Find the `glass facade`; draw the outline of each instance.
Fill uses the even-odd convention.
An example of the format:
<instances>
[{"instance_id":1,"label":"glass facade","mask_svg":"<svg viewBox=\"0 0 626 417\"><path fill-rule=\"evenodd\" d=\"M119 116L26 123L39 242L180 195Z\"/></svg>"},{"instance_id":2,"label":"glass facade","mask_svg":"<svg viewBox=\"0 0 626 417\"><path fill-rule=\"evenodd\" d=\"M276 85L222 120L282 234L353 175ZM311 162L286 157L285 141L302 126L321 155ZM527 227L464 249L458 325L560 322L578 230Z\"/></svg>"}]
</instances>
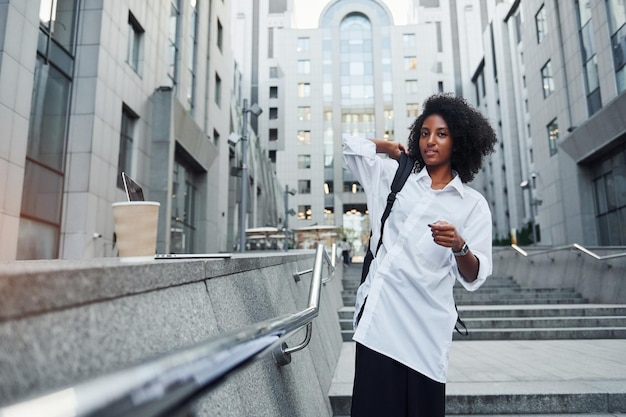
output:
<instances>
[{"instance_id":1,"label":"glass facade","mask_svg":"<svg viewBox=\"0 0 626 417\"><path fill-rule=\"evenodd\" d=\"M120 133L120 138L118 160L117 188L123 189L124 187L121 176L121 172L125 172L129 175L132 175L132 159L133 153L134 131L135 124L137 117L128 107L123 106L122 113Z\"/></svg>"},{"instance_id":2,"label":"glass facade","mask_svg":"<svg viewBox=\"0 0 626 417\"><path fill-rule=\"evenodd\" d=\"M197 37L198 15L197 0L190 0L190 11L189 34L189 44L191 47L191 52L188 56L188 63L187 67L189 79L187 80L188 84L187 89L187 99L188 109L192 111L195 106L195 102L196 86L197 82L196 78L197 66L198 41Z\"/></svg>"},{"instance_id":3,"label":"glass facade","mask_svg":"<svg viewBox=\"0 0 626 417\"><path fill-rule=\"evenodd\" d=\"M196 174L180 156L176 155L174 164L172 188L172 211L170 233L170 253L193 253L195 248L197 212L198 212L197 199Z\"/></svg>"},{"instance_id":4,"label":"glass facade","mask_svg":"<svg viewBox=\"0 0 626 417\"><path fill-rule=\"evenodd\" d=\"M76 0L43 0L40 5L40 28L31 104L21 208L16 259L50 259L59 257L59 246L67 138L69 108L74 60L74 34L77 21Z\"/></svg>"},{"instance_id":5,"label":"glass facade","mask_svg":"<svg viewBox=\"0 0 626 417\"><path fill-rule=\"evenodd\" d=\"M546 98L552 94L555 90L554 81L552 70L551 61L549 60L544 66L541 70L541 77L542 81L543 93L544 98Z\"/></svg>"},{"instance_id":6,"label":"glass facade","mask_svg":"<svg viewBox=\"0 0 626 417\"><path fill-rule=\"evenodd\" d=\"M609 28L610 33L616 81L618 94L626 90L626 8L624 0L607 0L607 8Z\"/></svg>"},{"instance_id":7,"label":"glass facade","mask_svg":"<svg viewBox=\"0 0 626 417\"><path fill-rule=\"evenodd\" d=\"M577 0L576 2L578 13L579 32L581 47L583 69L587 99L588 114L590 116L597 112L602 106L597 65L597 59L594 38L594 31L593 22L591 17L590 0Z\"/></svg>"},{"instance_id":8,"label":"glass facade","mask_svg":"<svg viewBox=\"0 0 626 417\"><path fill-rule=\"evenodd\" d=\"M550 156L555 155L558 151L557 145L559 137L559 129L557 119L553 119L547 126L547 133L549 146L549 150Z\"/></svg>"},{"instance_id":9,"label":"glass facade","mask_svg":"<svg viewBox=\"0 0 626 417\"><path fill-rule=\"evenodd\" d=\"M617 246L626 245L626 146L623 146L593 165L593 183L597 225L600 245Z\"/></svg>"},{"instance_id":10,"label":"glass facade","mask_svg":"<svg viewBox=\"0 0 626 417\"><path fill-rule=\"evenodd\" d=\"M179 37L180 15L180 7L179 0L172 0L170 10L168 45L168 56L169 60L168 77L171 79L173 88L178 84L178 66L179 44L178 35Z\"/></svg>"},{"instance_id":11,"label":"glass facade","mask_svg":"<svg viewBox=\"0 0 626 417\"><path fill-rule=\"evenodd\" d=\"M543 4L535 16L536 31L537 39L538 44L542 42L548 31L547 20L545 7Z\"/></svg>"}]
</instances>

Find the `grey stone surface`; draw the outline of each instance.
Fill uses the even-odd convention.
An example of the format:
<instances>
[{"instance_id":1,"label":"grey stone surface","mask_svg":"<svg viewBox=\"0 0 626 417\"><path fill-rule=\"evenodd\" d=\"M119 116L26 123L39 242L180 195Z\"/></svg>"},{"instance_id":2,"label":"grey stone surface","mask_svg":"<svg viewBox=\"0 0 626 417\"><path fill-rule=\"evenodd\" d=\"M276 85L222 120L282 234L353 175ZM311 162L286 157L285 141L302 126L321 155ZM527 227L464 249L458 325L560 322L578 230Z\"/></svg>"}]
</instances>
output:
<instances>
[{"instance_id":1,"label":"grey stone surface","mask_svg":"<svg viewBox=\"0 0 626 417\"><path fill-rule=\"evenodd\" d=\"M447 415L559 415L610 416L626 413L626 337L616 339L528 340L507 340L475 341L462 337L452 342L447 388ZM544 255L527 259L503 249L502 257L496 256L494 269L499 273L516 279L491 277L478 292L508 291L518 281L522 287L535 289L542 287L561 288L579 286L578 278L585 275L593 285L611 284L611 290L619 294L625 286L619 269L611 276L596 277L588 273L601 265L607 270L606 261L580 260L576 252L564 251L551 255L559 257L561 273L550 258ZM552 305L543 304L505 305L473 305L459 306L460 315L471 322L470 335L480 331L472 320L479 316L524 318L552 317L576 321L581 317L613 316L622 323L626 310L623 300L616 299L615 304L600 304ZM354 374L354 342L344 342L329 394L336 417L349 415ZM350 322L355 308L346 306L339 311L339 318ZM349 280L357 272L349 269L344 278L344 289L351 288ZM605 248L603 255L617 250ZM610 260L614 266L623 259ZM583 333L569 332L578 336L589 330L582 329ZM575 263L573 267L566 262Z\"/></svg>"},{"instance_id":2,"label":"grey stone surface","mask_svg":"<svg viewBox=\"0 0 626 417\"><path fill-rule=\"evenodd\" d=\"M114 259L86 261L11 262L0 264L0 292L3 298L11 301L0 305L0 405L4 405L143 362L162 354L198 343L263 320L307 309L311 274L306 274L296 283L292 272L313 267L313 252L307 251L258 255L244 254L221 260L155 261L142 264L127 264ZM202 416L282 416L315 416L332 415L327 394L342 345L336 312L341 305L341 269L336 277L321 288L320 311L314 322L312 339L308 347L292 354L290 365L279 367L269 354L254 361L201 399L195 407L195 415ZM304 331L299 331L285 339L289 346L295 346L304 339Z\"/></svg>"},{"instance_id":3,"label":"grey stone surface","mask_svg":"<svg viewBox=\"0 0 626 417\"><path fill-rule=\"evenodd\" d=\"M510 415L527 414L583 413L588 416L597 413L626 413L626 340L561 340L557 341L489 341L453 342L446 388L447 399L447 411L449 415L502 414ZM336 415L349 414L354 373L354 342L346 342L342 348L341 355L329 393Z\"/></svg>"},{"instance_id":4,"label":"grey stone surface","mask_svg":"<svg viewBox=\"0 0 626 417\"><path fill-rule=\"evenodd\" d=\"M622 304L626 299L626 286L623 281L626 276L626 256L605 260L597 260L576 250L568 249L525 257L509 248L495 248L494 253L494 276L512 276L524 288L548 287L557 288L572 288L592 303L615 304ZM593 247L589 249L601 257L623 252L624 248L605 248ZM536 252L544 252L546 248L525 248L529 254Z\"/></svg>"}]
</instances>

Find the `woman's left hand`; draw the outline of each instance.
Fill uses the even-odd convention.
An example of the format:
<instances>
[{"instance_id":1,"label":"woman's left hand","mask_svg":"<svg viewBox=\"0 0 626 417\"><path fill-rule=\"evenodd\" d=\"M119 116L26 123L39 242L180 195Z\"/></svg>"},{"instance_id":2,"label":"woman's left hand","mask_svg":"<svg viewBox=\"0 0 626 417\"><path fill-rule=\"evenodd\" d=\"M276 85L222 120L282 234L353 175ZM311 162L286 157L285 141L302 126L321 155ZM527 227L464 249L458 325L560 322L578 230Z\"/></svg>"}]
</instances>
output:
<instances>
[{"instance_id":1,"label":"woman's left hand","mask_svg":"<svg viewBox=\"0 0 626 417\"><path fill-rule=\"evenodd\" d=\"M442 220L428 225L431 229L434 242L440 246L452 248L453 251L460 251L465 242L461 235L457 232L456 227L452 224Z\"/></svg>"}]
</instances>

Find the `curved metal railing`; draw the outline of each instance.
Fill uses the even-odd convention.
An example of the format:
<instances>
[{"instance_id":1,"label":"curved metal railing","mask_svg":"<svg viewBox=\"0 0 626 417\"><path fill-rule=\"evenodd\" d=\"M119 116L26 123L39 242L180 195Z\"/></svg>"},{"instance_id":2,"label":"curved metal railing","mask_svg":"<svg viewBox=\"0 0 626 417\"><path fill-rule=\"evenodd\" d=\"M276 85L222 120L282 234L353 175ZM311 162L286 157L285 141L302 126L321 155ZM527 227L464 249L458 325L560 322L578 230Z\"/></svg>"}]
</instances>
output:
<instances>
[{"instance_id":1,"label":"curved metal railing","mask_svg":"<svg viewBox=\"0 0 626 417\"><path fill-rule=\"evenodd\" d=\"M511 247L516 251L525 257L530 257L539 255L546 254L558 251L569 250L577 250L597 260L604 260L617 258L626 256L626 252L624 252L613 254L601 256L582 246L576 243L574 244L556 247L544 250L530 252L530 253L515 244L512 244Z\"/></svg>"},{"instance_id":2,"label":"curved metal railing","mask_svg":"<svg viewBox=\"0 0 626 417\"><path fill-rule=\"evenodd\" d=\"M166 355L152 361L85 382L74 386L0 409L0 417L23 417L40 416L57 417L108 416L112 417L133 416L157 416L168 415L189 405L196 399L216 386L230 373L240 369L255 360L271 352L279 364L284 365L291 362L291 353L304 348L310 342L312 321L318 315L321 286L334 275L336 255L334 246L332 259L321 244L317 246L313 268L302 273L312 272L307 308L297 313L279 316L218 337L210 341ZM283 340L305 326L307 330L306 340L295 348L289 349ZM322 280L323 261L328 265L328 276Z\"/></svg>"}]
</instances>

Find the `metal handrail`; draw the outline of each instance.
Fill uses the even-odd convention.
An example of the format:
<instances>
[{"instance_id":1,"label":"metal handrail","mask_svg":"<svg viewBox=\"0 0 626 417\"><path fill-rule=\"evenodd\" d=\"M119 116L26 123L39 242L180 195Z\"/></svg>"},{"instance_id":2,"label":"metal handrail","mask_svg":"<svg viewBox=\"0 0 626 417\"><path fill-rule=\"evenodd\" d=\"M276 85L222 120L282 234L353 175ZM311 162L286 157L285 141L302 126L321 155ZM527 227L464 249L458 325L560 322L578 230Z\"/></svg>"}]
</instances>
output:
<instances>
[{"instance_id":1,"label":"metal handrail","mask_svg":"<svg viewBox=\"0 0 626 417\"><path fill-rule=\"evenodd\" d=\"M575 243L574 244L556 247L541 251L533 252L529 253L517 245L512 243L511 247L516 251L525 257L530 257L549 253L558 251L575 249L597 260L604 260L617 258L626 256L626 252L623 252L615 254L600 256L588 249L579 244Z\"/></svg>"},{"instance_id":2,"label":"metal handrail","mask_svg":"<svg viewBox=\"0 0 626 417\"><path fill-rule=\"evenodd\" d=\"M281 315L220 336L213 340L171 353L145 363L35 398L5 407L0 409L0 417L28 417L32 416L79 417L107 415L111 417L134 416L157 416L168 415L189 405L196 399L215 387L231 373L242 368L271 351L275 358L279 355L283 365L290 362L290 352L286 352L287 344L281 341L305 326L309 328L313 320L319 313L319 302L322 283L322 263L326 260L329 276L334 275L335 263L320 243L316 250L307 308L297 313Z\"/></svg>"}]
</instances>

